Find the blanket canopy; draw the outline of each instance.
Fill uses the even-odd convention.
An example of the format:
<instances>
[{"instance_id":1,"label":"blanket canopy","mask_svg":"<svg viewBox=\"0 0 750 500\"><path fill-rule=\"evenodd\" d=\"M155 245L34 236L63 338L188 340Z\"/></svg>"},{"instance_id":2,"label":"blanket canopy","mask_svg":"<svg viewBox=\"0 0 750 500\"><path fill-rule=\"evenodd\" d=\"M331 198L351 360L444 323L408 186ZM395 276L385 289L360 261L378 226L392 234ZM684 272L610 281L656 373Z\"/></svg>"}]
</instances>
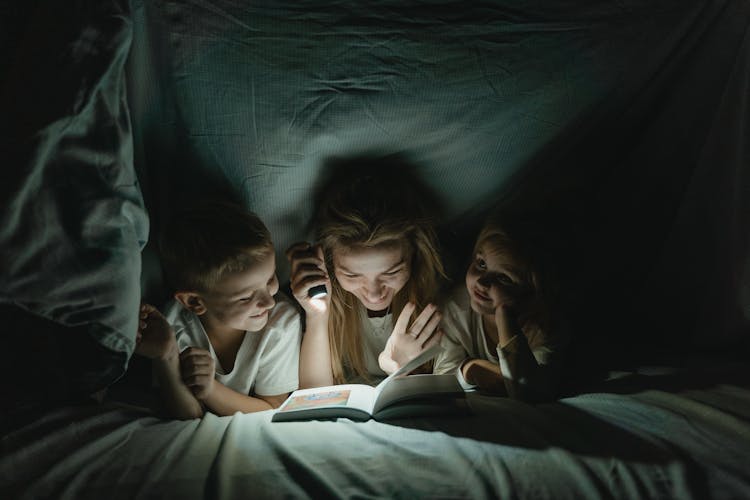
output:
<instances>
[{"instance_id":1,"label":"blanket canopy","mask_svg":"<svg viewBox=\"0 0 750 500\"><path fill-rule=\"evenodd\" d=\"M332 163L400 162L436 199L441 240L452 277L459 283L481 218L497 208L527 218L560 281L562 303L574 340L570 363L590 367L704 351L732 353L747 343L750 311L750 3L740 0L583 1L245 2L235 0L56 2L40 1L0 8L2 28L3 179L0 185L0 303L8 352L20 354L4 371L28 371L22 352L37 352L38 373L11 394L22 403L101 388L123 374L133 349L138 301L165 299L154 237L173 209L207 196L237 200L267 223L276 245L280 281L289 279L284 251L292 242L310 238L317 189ZM54 391L46 387L51 377L64 387Z\"/></svg>"}]
</instances>

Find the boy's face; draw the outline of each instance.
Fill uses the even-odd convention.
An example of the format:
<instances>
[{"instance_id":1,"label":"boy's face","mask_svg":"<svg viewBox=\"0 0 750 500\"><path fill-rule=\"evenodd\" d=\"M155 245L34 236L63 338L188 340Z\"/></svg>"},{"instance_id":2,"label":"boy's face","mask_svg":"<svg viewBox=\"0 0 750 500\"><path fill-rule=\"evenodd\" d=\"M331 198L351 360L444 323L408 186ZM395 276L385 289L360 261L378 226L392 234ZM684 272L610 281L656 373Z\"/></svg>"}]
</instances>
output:
<instances>
[{"instance_id":1,"label":"boy's face","mask_svg":"<svg viewBox=\"0 0 750 500\"><path fill-rule=\"evenodd\" d=\"M404 287L410 276L410 267L407 261L405 252L402 244L384 244L373 247L341 247L333 249L333 262L335 275L342 288L351 293L370 311L384 311L391 305L394 295Z\"/></svg>"},{"instance_id":2,"label":"boy's face","mask_svg":"<svg viewBox=\"0 0 750 500\"><path fill-rule=\"evenodd\" d=\"M478 246L473 260L466 273L466 285L471 303L471 308L476 312L483 315L494 315L496 308L502 305L513 305L515 297L522 286L519 277L513 272L510 260L498 252L490 244L486 243Z\"/></svg>"},{"instance_id":3,"label":"boy's face","mask_svg":"<svg viewBox=\"0 0 750 500\"><path fill-rule=\"evenodd\" d=\"M275 256L273 251L269 251L266 257L262 258L258 263L242 272L228 273L217 282L210 292L199 295L205 308L202 313L197 311L207 330L216 329L230 329L255 332L262 329L267 323L270 311L275 305L274 295L278 292L279 286L275 271Z\"/></svg>"}]
</instances>

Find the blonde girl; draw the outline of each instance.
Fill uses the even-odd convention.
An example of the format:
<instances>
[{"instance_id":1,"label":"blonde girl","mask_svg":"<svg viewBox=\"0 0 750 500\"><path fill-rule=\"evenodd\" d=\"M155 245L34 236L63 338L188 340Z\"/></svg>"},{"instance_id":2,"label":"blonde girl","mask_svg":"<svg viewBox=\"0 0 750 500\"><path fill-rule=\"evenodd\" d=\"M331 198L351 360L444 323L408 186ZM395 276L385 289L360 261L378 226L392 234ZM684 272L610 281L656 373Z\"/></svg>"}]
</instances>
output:
<instances>
[{"instance_id":1,"label":"blonde girl","mask_svg":"<svg viewBox=\"0 0 750 500\"><path fill-rule=\"evenodd\" d=\"M338 179L325 193L317 217L317 244L301 243L292 246L287 253L291 266L291 288L295 297L305 311L305 329L300 356L300 387L313 387L356 381L374 383L396 370L424 350L439 342L442 335L439 326L441 315L434 303L444 271L437 249L432 221L422 205L414 185L402 177L379 173ZM328 294L321 298L310 298L309 289L324 284Z\"/></svg>"},{"instance_id":2,"label":"blonde girl","mask_svg":"<svg viewBox=\"0 0 750 500\"><path fill-rule=\"evenodd\" d=\"M540 271L539 247L528 239L533 222L496 216L487 221L478 236L465 277L465 284L455 291L444 305L442 352L435 361L434 373L456 373L465 388L477 387L482 390L521 399L535 401L548 399L554 396L562 358L562 349L565 343L560 330L553 324L549 298L550 282Z\"/></svg>"}]
</instances>

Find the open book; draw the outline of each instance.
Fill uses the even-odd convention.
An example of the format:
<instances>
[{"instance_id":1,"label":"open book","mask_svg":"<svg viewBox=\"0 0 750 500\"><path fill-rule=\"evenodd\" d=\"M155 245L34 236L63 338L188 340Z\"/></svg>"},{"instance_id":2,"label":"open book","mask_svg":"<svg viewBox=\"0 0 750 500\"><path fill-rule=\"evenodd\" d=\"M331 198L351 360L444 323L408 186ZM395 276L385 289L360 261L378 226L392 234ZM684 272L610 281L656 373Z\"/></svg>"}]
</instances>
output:
<instances>
[{"instance_id":1,"label":"open book","mask_svg":"<svg viewBox=\"0 0 750 500\"><path fill-rule=\"evenodd\" d=\"M447 412L455 412L456 404L450 398L463 397L464 393L455 375L406 375L438 354L442 348L436 344L422 353L374 387L362 384L348 384L298 390L293 392L272 417L272 421L276 422L344 417L356 420L367 420L371 418L378 420L414 415L423 413L432 414Z\"/></svg>"}]
</instances>

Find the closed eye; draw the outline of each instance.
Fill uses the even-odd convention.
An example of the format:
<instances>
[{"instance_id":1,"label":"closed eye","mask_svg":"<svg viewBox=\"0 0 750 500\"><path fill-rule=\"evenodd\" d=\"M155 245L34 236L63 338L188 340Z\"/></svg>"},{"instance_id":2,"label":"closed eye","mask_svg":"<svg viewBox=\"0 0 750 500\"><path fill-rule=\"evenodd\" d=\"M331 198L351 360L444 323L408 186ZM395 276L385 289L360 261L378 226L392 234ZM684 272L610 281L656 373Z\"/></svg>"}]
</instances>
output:
<instances>
[{"instance_id":1,"label":"closed eye","mask_svg":"<svg viewBox=\"0 0 750 500\"><path fill-rule=\"evenodd\" d=\"M384 276L393 276L399 274L402 270L403 272L403 268L400 268L395 270L386 272L383 273Z\"/></svg>"}]
</instances>

